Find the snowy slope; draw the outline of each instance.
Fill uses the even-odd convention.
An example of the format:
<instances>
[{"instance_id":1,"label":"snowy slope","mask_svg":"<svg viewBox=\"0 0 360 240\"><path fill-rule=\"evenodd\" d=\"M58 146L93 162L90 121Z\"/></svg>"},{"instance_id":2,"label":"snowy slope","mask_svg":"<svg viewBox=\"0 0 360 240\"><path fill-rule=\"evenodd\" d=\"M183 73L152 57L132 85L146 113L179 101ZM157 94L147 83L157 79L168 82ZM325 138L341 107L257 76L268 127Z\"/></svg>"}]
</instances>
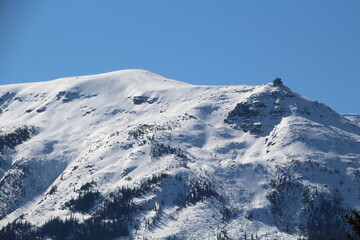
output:
<instances>
[{"instance_id":1,"label":"snowy slope","mask_svg":"<svg viewBox=\"0 0 360 240\"><path fill-rule=\"evenodd\" d=\"M20 217L40 227L51 218L59 217L65 219L71 215L80 221L93 218L113 195L125 187L139 190L132 195L131 202L134 206L128 226L129 236L135 239L160 239L170 237L182 239L209 239L226 238L235 239L252 234L260 239L296 239L299 235L313 239L343 234L343 215L350 207L359 209L360 143L360 127L354 120L338 114L323 104L303 97L284 86L271 83L255 86L196 86L168 79L154 73L142 70L125 70L104 74L60 79L47 82L0 86L0 228ZM88 208L78 210L76 199L87 194L93 196Z\"/></svg>"},{"instance_id":2,"label":"snowy slope","mask_svg":"<svg viewBox=\"0 0 360 240\"><path fill-rule=\"evenodd\" d=\"M360 127L360 114L341 114L342 116L351 121L355 124Z\"/></svg>"}]
</instances>

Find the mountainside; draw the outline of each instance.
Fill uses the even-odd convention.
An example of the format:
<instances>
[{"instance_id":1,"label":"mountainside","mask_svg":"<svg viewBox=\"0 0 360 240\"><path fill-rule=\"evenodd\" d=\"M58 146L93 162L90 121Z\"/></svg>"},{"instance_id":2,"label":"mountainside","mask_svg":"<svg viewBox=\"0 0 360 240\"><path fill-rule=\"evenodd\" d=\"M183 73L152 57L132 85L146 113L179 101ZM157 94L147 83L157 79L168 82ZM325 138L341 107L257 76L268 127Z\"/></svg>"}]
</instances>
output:
<instances>
[{"instance_id":1,"label":"mountainside","mask_svg":"<svg viewBox=\"0 0 360 240\"><path fill-rule=\"evenodd\" d=\"M7 226L6 234L13 232L29 236L37 231L42 236L75 239L115 239L245 239L297 239L301 236L311 239L323 239L342 236L347 229L343 215L351 208L359 209L360 145L359 117L355 115L340 115L321 103L303 97L280 83L270 83L257 86L196 86L168 79L154 73L142 70L124 70L100 75L66 78L46 82L0 86L0 228Z\"/></svg>"}]
</instances>

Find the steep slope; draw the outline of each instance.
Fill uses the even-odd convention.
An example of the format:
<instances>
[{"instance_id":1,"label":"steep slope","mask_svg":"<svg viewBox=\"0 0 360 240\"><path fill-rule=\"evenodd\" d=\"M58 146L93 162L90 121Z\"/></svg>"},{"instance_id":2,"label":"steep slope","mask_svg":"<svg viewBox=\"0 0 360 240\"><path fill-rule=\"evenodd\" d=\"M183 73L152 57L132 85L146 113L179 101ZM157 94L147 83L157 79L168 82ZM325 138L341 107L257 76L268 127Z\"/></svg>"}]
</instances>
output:
<instances>
[{"instance_id":1,"label":"steep slope","mask_svg":"<svg viewBox=\"0 0 360 240\"><path fill-rule=\"evenodd\" d=\"M356 125L360 127L360 114L342 114L342 116L351 121Z\"/></svg>"},{"instance_id":2,"label":"steep slope","mask_svg":"<svg viewBox=\"0 0 360 240\"><path fill-rule=\"evenodd\" d=\"M299 236L315 239L342 235L346 227L342 215L350 208L359 208L359 190L360 128L355 123L320 103L303 97L283 85L271 83L257 86L196 86L175 81L144 70L125 70L111 73L54 80L49 82L0 86L0 219L0 227L17 220L43 227L44 234L51 235L46 229L63 224L60 220L49 222L50 218L68 219L79 231L68 236L85 233L88 226L97 227L111 238L123 236L138 239L178 238L183 239L235 239L252 234L260 239L295 239Z\"/></svg>"}]
</instances>

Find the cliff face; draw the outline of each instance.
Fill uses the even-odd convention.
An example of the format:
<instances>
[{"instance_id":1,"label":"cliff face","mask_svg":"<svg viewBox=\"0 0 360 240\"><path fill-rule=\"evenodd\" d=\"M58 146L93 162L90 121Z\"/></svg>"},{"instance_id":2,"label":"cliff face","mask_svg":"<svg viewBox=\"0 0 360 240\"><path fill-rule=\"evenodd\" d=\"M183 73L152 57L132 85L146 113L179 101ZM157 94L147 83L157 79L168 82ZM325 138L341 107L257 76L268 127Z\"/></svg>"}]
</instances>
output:
<instances>
[{"instance_id":1,"label":"cliff face","mask_svg":"<svg viewBox=\"0 0 360 240\"><path fill-rule=\"evenodd\" d=\"M350 208L358 208L360 165L360 130L356 115L340 115L321 103L302 97L285 86L271 83L257 86L196 86L171 80L145 70L126 70L105 74L56 80L48 82L0 86L0 228L12 222L28 222L38 227L37 234L44 236L56 235L56 226L63 226L65 219L72 224L72 229L81 229L65 234L69 238L91 233L91 229L96 229L110 240L119 237L145 239L177 238L182 239L237 239L246 235L266 239L307 237L311 239L323 239L327 237L342 236L345 230L343 215Z\"/></svg>"}]
</instances>

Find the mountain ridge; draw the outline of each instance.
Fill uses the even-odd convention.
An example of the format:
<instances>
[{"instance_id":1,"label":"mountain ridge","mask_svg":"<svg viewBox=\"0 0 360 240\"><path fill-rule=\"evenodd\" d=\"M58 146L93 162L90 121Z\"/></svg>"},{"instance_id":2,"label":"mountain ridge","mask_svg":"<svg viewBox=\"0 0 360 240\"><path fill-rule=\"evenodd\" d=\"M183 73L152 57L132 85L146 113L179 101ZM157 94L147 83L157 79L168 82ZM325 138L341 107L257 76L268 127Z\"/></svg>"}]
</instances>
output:
<instances>
[{"instance_id":1,"label":"mountain ridge","mask_svg":"<svg viewBox=\"0 0 360 240\"><path fill-rule=\"evenodd\" d=\"M359 185L360 128L355 121L338 114L323 104L301 96L285 86L271 83L254 86L197 86L168 79L144 70L125 70L104 74L60 79L48 82L0 86L0 115L2 139L16 139L12 142L6 140L0 156L0 228L20 217L40 227L50 220L49 216L63 218L72 216L81 221L102 217L102 222L108 219L100 209L111 206L112 196L116 196L126 203L131 212L118 216L126 224L118 229L127 229L129 237L155 239L164 238L196 239L200 237L208 239L230 238L234 239L251 233L261 239L296 239L301 236L311 239L341 235L347 229L341 216L349 207L359 209ZM78 206L84 197L90 203L90 207ZM132 196L129 201L124 199L125 190ZM125 221L129 216L133 219L131 223ZM335 230L325 231L330 225Z\"/></svg>"}]
</instances>

